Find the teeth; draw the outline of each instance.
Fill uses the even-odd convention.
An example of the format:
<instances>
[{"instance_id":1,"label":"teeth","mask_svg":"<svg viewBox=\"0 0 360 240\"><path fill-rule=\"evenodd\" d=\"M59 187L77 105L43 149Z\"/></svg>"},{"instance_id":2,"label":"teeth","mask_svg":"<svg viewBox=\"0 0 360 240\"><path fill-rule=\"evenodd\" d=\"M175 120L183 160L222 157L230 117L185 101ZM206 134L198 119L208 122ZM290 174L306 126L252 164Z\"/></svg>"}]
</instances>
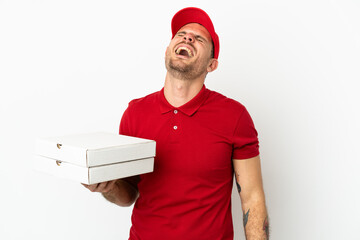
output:
<instances>
[{"instance_id":1,"label":"teeth","mask_svg":"<svg viewBox=\"0 0 360 240\"><path fill-rule=\"evenodd\" d=\"M176 51L177 54L179 54L181 50L186 50L187 51L189 56L192 57L192 53L191 50L185 47L179 47Z\"/></svg>"}]
</instances>

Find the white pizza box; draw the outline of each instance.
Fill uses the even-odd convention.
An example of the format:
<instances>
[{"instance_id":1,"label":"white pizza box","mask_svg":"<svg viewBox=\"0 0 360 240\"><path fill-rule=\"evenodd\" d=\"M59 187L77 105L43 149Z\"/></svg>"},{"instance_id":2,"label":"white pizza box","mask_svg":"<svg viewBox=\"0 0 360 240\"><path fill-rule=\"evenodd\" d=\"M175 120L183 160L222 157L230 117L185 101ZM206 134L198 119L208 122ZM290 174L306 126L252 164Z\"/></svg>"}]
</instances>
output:
<instances>
[{"instance_id":1,"label":"white pizza box","mask_svg":"<svg viewBox=\"0 0 360 240\"><path fill-rule=\"evenodd\" d=\"M54 175L79 181L83 183L91 184L131 176L151 172L153 171L154 158L156 145L155 141L151 140L108 133L88 133L86 134L80 134L55 137L42 138L38 139L36 147L36 155L34 158L34 168Z\"/></svg>"},{"instance_id":2,"label":"white pizza box","mask_svg":"<svg viewBox=\"0 0 360 240\"><path fill-rule=\"evenodd\" d=\"M154 163L154 158L147 158L112 164L98 166L96 167L84 167L72 164L65 162L60 162L54 159L49 158L38 155L36 155L33 162L36 170L47 173L54 176L60 177L77 181L82 183L89 184L93 184L136 175L152 172Z\"/></svg>"}]
</instances>

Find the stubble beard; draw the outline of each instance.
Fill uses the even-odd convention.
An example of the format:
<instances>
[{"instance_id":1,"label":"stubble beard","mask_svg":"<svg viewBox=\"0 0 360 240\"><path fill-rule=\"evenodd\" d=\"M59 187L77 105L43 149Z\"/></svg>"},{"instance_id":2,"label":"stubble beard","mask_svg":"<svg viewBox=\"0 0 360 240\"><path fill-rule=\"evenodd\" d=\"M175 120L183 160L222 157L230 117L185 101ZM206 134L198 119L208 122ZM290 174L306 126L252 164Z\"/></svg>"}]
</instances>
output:
<instances>
[{"instance_id":1,"label":"stubble beard","mask_svg":"<svg viewBox=\"0 0 360 240\"><path fill-rule=\"evenodd\" d=\"M207 69L206 65L202 64L203 65L194 63L190 64L186 64L182 62L177 63L167 54L165 59L165 63L167 71L172 75L177 78L183 80L192 80L197 78L204 74L204 72L206 76L207 70Z\"/></svg>"}]
</instances>

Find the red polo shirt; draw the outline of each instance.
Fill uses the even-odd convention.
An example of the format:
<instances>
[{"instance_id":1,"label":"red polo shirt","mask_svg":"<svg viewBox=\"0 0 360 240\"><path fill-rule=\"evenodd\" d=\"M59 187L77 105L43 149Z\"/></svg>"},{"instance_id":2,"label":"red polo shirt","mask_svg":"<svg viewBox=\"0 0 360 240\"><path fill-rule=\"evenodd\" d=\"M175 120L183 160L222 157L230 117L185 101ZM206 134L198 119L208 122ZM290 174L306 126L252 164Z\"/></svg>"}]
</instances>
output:
<instances>
[{"instance_id":1,"label":"red polo shirt","mask_svg":"<svg viewBox=\"0 0 360 240\"><path fill-rule=\"evenodd\" d=\"M120 127L120 134L156 140L156 154L154 172L142 175L138 187L140 195L134 206L132 217L132 225L129 239L134 240L233 240L233 229L231 211L231 194L233 183L233 176L232 159L246 159L259 155L257 134L252 119L243 105L216 92L204 88L190 101L182 106L177 108L170 105L165 98L163 89L145 97L131 101L123 115Z\"/></svg>"}]
</instances>

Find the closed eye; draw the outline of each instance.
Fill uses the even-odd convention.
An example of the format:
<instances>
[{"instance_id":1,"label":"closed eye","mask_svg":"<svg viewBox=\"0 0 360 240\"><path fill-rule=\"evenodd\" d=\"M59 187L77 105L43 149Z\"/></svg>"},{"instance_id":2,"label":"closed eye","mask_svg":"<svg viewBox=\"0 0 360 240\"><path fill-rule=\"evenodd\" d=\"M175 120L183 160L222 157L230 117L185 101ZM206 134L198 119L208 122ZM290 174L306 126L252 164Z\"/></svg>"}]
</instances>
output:
<instances>
[{"instance_id":1,"label":"closed eye","mask_svg":"<svg viewBox=\"0 0 360 240\"><path fill-rule=\"evenodd\" d=\"M177 36L181 37L185 35L185 32L179 32L178 31Z\"/></svg>"},{"instance_id":2,"label":"closed eye","mask_svg":"<svg viewBox=\"0 0 360 240\"><path fill-rule=\"evenodd\" d=\"M195 40L199 40L197 41L204 43L202 42L206 42L206 40L202 37L199 35L198 34L195 38L197 39Z\"/></svg>"}]
</instances>

